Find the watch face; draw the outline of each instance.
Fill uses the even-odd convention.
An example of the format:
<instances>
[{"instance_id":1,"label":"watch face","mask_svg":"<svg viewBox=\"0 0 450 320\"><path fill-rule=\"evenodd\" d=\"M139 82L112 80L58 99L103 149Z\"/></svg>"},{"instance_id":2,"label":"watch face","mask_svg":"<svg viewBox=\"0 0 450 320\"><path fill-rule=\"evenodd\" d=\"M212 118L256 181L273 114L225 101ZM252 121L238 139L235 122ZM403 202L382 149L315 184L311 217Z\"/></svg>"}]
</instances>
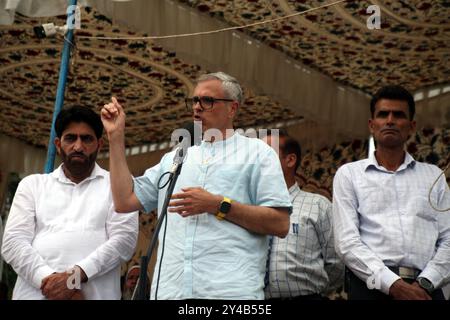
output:
<instances>
[{"instance_id":1,"label":"watch face","mask_svg":"<svg viewBox=\"0 0 450 320\"><path fill-rule=\"evenodd\" d=\"M418 281L419 285L423 288L428 291L433 291L434 288L432 283L428 280L425 278L419 278Z\"/></svg>"},{"instance_id":2,"label":"watch face","mask_svg":"<svg viewBox=\"0 0 450 320\"><path fill-rule=\"evenodd\" d=\"M220 207L220 212L224 213L228 213L229 212L231 208L231 204L229 202L223 201L222 200Z\"/></svg>"}]
</instances>

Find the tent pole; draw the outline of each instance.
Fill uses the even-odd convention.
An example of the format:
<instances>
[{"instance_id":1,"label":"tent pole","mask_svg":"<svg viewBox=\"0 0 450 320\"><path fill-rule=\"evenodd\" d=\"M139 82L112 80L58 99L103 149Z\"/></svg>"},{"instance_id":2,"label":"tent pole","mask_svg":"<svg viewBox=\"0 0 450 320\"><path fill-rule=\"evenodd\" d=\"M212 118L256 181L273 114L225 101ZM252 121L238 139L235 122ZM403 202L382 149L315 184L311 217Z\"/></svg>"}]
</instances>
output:
<instances>
[{"instance_id":1,"label":"tent pole","mask_svg":"<svg viewBox=\"0 0 450 320\"><path fill-rule=\"evenodd\" d=\"M73 40L73 28L69 27L68 31L65 37L64 45L62 54L58 84L53 114L50 137L49 139L46 163L44 169L44 173L49 173L53 171L54 167L54 163L56 152L56 148L54 144L54 139L56 138L56 134L54 126L55 121L58 114L62 108L64 101L64 97L66 82L70 59L70 55L71 47ZM73 20L76 14L75 11L70 14L68 12L66 24L68 26L74 26ZM70 5L74 7L77 3L77 0L70 0Z\"/></svg>"}]
</instances>

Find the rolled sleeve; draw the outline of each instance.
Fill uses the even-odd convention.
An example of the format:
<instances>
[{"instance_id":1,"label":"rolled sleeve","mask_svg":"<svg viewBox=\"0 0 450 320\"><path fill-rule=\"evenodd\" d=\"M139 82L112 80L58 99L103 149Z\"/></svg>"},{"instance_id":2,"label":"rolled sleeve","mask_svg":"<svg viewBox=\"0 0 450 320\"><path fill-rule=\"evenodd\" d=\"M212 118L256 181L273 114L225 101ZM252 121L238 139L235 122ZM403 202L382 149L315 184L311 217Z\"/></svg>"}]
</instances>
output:
<instances>
[{"instance_id":1,"label":"rolled sleeve","mask_svg":"<svg viewBox=\"0 0 450 320\"><path fill-rule=\"evenodd\" d=\"M252 194L255 195L255 205L261 206L281 208L287 209L290 215L292 212L292 204L290 199L289 192L284 177L279 159L275 151L272 148L268 147L264 152L262 157L258 158L257 167L253 172L251 179L251 186Z\"/></svg>"},{"instance_id":2,"label":"rolled sleeve","mask_svg":"<svg viewBox=\"0 0 450 320\"><path fill-rule=\"evenodd\" d=\"M135 178L133 176L133 189L136 196L141 204L144 208L145 212L149 212L156 208L158 204L158 193L159 195L158 182L160 175L161 177L160 169L161 165L159 164L146 170L143 176Z\"/></svg>"}]
</instances>

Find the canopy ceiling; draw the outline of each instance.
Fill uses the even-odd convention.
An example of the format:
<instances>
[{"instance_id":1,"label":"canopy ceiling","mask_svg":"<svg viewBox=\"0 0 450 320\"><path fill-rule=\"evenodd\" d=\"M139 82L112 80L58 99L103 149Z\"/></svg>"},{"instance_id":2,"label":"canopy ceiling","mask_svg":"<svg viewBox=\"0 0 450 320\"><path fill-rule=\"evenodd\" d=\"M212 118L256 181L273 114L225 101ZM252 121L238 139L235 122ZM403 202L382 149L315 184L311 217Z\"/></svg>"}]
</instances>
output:
<instances>
[{"instance_id":1,"label":"canopy ceiling","mask_svg":"<svg viewBox=\"0 0 450 320\"><path fill-rule=\"evenodd\" d=\"M342 4L328 7L292 18L269 24L245 29L246 33L272 47L284 52L289 56L330 76L335 80L370 93L375 92L383 82L390 81L400 83L415 91L423 87L448 82L450 78L450 69L448 64L450 53L450 1L419 0L405 1L373 1L347 1ZM232 25L244 25L273 18L280 17L318 7L336 1L324 0L282 0L274 1L240 0L236 1L220 0L179 0ZM365 10L373 3L381 8L381 30L368 30L367 20L371 14Z\"/></svg>"},{"instance_id":2,"label":"canopy ceiling","mask_svg":"<svg viewBox=\"0 0 450 320\"><path fill-rule=\"evenodd\" d=\"M106 43L87 39L76 40L72 57L64 106L77 105L89 106L98 111L114 94L123 103L127 116L126 143L129 147L170 140L172 131L181 126L193 116L185 109L184 98L191 95L196 77L207 71L198 66L179 59L175 52L170 52L155 44L142 41L131 41L117 40ZM53 22L57 25L63 25L66 21L64 16L37 19L17 16L13 26L0 29L2 45L0 52L0 109L0 131L38 146L47 145L59 72L60 57L64 40L56 38L36 39L31 28L43 22ZM246 98L236 123L237 128L251 128L274 126L298 122L303 118L295 115L293 111L267 96L253 93L251 88L244 88ZM111 24L110 19L86 6L82 13L82 30L77 31L77 36L86 36L112 34L116 36L129 36L135 33Z\"/></svg>"},{"instance_id":3,"label":"canopy ceiling","mask_svg":"<svg viewBox=\"0 0 450 320\"><path fill-rule=\"evenodd\" d=\"M191 95L195 78L202 73L219 70L231 73L245 84L246 99L235 126L243 128L286 126L302 122L314 123L324 129L309 132L325 134L331 138L341 135L362 137L367 133L368 95L387 82L401 84L414 92L424 91L423 100L418 102L418 115L442 125L450 123L449 83L450 27L449 23L450 3L446 1L352 1L319 9L303 15L238 31L163 40L101 40L83 37L98 36L132 36L177 34L212 30L272 19L333 2L320 0L169 0L149 1L139 0L117 2L98 0L89 2L96 9L82 8L82 29L77 31L64 105L79 104L99 108L115 94L125 105L127 116L126 142L129 147L169 140L171 132L190 117L183 104L184 97ZM26 17L46 15L39 9L46 4L56 8L52 1L41 1L42 6L17 8L14 24L0 27L0 132L38 146L47 145L63 43L61 38L36 39L31 27L48 22L64 25L64 16L46 18ZM366 8L372 4L380 5L382 21L381 30L368 30ZM438 87L438 100L429 93Z\"/></svg>"}]
</instances>

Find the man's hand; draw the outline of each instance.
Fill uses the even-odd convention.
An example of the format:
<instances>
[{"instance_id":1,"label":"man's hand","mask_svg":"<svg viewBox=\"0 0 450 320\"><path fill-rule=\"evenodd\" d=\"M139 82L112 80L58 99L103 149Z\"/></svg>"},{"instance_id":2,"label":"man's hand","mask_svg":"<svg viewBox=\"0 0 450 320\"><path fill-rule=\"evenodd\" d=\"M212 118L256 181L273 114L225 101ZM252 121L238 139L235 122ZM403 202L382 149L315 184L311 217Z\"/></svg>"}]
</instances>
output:
<instances>
[{"instance_id":1,"label":"man's hand","mask_svg":"<svg viewBox=\"0 0 450 320\"><path fill-rule=\"evenodd\" d=\"M42 280L41 289L42 293L50 300L83 300L84 297L79 287L77 288L69 288L69 277L73 276L74 274L78 274L80 283L82 282L86 282L88 279L83 269L77 265L68 272L54 273L47 277Z\"/></svg>"},{"instance_id":2,"label":"man's hand","mask_svg":"<svg viewBox=\"0 0 450 320\"><path fill-rule=\"evenodd\" d=\"M168 212L175 212L179 214L183 217L185 217L206 212L216 214L219 208L220 204L223 199L222 196L212 194L202 188L198 187L191 187L187 188L182 188L183 192L172 195L171 199L178 199L175 201L170 201Z\"/></svg>"},{"instance_id":3,"label":"man's hand","mask_svg":"<svg viewBox=\"0 0 450 320\"><path fill-rule=\"evenodd\" d=\"M74 289L69 289L67 284L70 274L64 272L61 273L55 273L43 279L41 287L42 294L50 300L68 300L72 298L77 291Z\"/></svg>"},{"instance_id":4,"label":"man's hand","mask_svg":"<svg viewBox=\"0 0 450 320\"><path fill-rule=\"evenodd\" d=\"M120 105L115 97L112 96L111 103L105 104L101 111L101 119L109 138L113 135L117 134L123 136L125 127L125 114L123 109L121 105Z\"/></svg>"},{"instance_id":5,"label":"man's hand","mask_svg":"<svg viewBox=\"0 0 450 320\"><path fill-rule=\"evenodd\" d=\"M417 282L410 284L403 280L399 279L392 284L389 291L389 295L395 300L431 300L431 298L425 290L419 286Z\"/></svg>"},{"instance_id":6,"label":"man's hand","mask_svg":"<svg viewBox=\"0 0 450 320\"><path fill-rule=\"evenodd\" d=\"M83 295L81 290L75 290L75 292L71 299L72 300L85 300L84 295Z\"/></svg>"}]
</instances>

